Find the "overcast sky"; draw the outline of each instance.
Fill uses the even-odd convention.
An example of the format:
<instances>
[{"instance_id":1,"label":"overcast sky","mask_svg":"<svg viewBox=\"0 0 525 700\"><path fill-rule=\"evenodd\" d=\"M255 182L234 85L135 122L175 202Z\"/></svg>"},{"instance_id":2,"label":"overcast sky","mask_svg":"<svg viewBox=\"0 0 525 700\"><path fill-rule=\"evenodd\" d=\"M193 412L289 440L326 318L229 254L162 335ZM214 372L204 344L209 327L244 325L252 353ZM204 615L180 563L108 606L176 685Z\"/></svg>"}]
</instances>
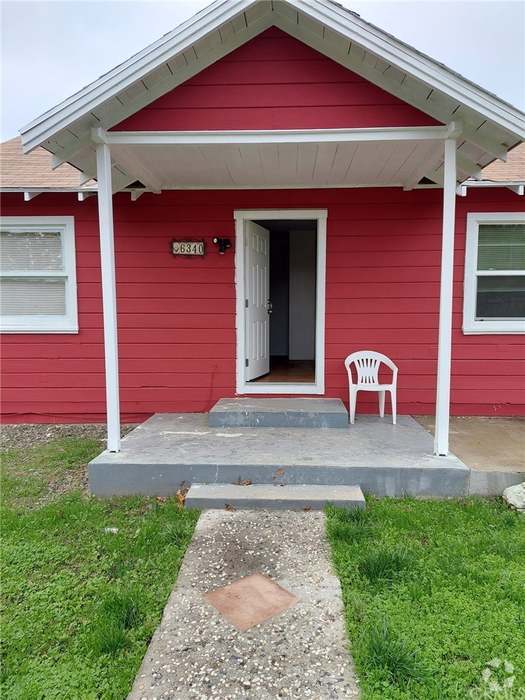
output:
<instances>
[{"instance_id":1,"label":"overcast sky","mask_svg":"<svg viewBox=\"0 0 525 700\"><path fill-rule=\"evenodd\" d=\"M147 45L208 4L210 0L174 0L170 2L155 0L98 0L39 1L9 0L1 3L1 140L15 136L20 128L43 112ZM433 0L390 1L360 0L339 0L363 17L442 62L525 111L525 0L455 0L440 2Z\"/></svg>"}]
</instances>

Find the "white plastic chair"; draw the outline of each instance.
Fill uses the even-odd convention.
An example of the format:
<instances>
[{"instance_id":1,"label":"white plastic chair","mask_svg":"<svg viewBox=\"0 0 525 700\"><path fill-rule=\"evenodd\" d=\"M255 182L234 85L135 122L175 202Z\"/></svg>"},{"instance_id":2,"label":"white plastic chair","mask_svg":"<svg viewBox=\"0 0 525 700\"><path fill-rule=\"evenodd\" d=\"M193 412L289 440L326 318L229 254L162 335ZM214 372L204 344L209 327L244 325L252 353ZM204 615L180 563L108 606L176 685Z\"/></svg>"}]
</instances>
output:
<instances>
[{"instance_id":1,"label":"white plastic chair","mask_svg":"<svg viewBox=\"0 0 525 700\"><path fill-rule=\"evenodd\" d=\"M393 424L396 424L397 386L397 380L398 368L392 360L383 354L373 351L364 350L350 354L345 360L345 366L348 374L349 384L349 405L350 423L354 424L355 418L357 395L358 391L375 391L379 393L379 415L384 418L385 400L385 392L390 392L392 409ZM392 384L380 384L378 378L381 362L393 371ZM357 383L353 382L351 365L355 365L357 376Z\"/></svg>"}]
</instances>

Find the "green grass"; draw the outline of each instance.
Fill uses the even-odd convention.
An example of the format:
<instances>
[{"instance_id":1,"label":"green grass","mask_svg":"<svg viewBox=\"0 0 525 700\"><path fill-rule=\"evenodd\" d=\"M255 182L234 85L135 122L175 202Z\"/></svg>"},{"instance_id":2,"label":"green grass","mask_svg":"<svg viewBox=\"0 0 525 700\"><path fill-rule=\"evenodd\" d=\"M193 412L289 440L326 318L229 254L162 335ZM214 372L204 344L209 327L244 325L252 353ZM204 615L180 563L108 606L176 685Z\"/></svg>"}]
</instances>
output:
<instances>
[{"instance_id":1,"label":"green grass","mask_svg":"<svg viewBox=\"0 0 525 700\"><path fill-rule=\"evenodd\" d=\"M349 637L364 700L439 700L475 698L525 699L525 518L509 511L498 499L470 499L457 501L367 500L367 510L359 513L327 508L327 529L336 570L341 580ZM489 691L489 684L495 680L502 691ZM503 686L511 677L514 686L503 691Z\"/></svg>"},{"instance_id":2,"label":"green grass","mask_svg":"<svg viewBox=\"0 0 525 700\"><path fill-rule=\"evenodd\" d=\"M61 439L26 450L8 450L2 457L2 530L2 670L0 692L2 698L21 700L124 698L129 690L177 575L180 562L194 529L198 513L181 510L175 501L139 498L100 500L88 497L82 490L86 462L101 450L100 441L85 439ZM119 528L117 533L105 532L105 528Z\"/></svg>"}]
</instances>

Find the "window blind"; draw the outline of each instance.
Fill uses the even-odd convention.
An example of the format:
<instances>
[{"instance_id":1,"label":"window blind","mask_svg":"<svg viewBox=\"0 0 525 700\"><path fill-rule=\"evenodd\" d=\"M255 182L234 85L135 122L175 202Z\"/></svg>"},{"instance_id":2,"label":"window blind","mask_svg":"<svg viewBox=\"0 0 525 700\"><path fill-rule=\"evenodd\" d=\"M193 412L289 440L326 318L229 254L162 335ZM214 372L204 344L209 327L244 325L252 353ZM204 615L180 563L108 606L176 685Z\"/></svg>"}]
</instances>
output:
<instances>
[{"instance_id":1,"label":"window blind","mask_svg":"<svg viewBox=\"0 0 525 700\"><path fill-rule=\"evenodd\" d=\"M62 315L66 314L65 292L66 282L65 278L60 279L46 278L2 278L0 282L0 311L3 316L38 315Z\"/></svg>"},{"instance_id":2,"label":"window blind","mask_svg":"<svg viewBox=\"0 0 525 700\"><path fill-rule=\"evenodd\" d=\"M26 271L61 271L63 267L63 260L61 236L59 232L1 231L0 236L0 249L1 253L0 270L7 272Z\"/></svg>"},{"instance_id":3,"label":"window blind","mask_svg":"<svg viewBox=\"0 0 525 700\"><path fill-rule=\"evenodd\" d=\"M478 243L478 270L525 270L525 224L495 224L493 225L480 225Z\"/></svg>"}]
</instances>

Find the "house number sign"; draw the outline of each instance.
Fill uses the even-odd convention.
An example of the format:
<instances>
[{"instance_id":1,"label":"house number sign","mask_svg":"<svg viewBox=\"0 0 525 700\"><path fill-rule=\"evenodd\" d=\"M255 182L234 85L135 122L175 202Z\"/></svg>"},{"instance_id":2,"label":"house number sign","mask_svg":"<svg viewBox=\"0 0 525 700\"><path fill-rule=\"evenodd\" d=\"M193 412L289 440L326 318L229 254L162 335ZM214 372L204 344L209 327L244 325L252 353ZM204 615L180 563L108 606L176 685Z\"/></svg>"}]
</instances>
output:
<instances>
[{"instance_id":1,"label":"house number sign","mask_svg":"<svg viewBox=\"0 0 525 700\"><path fill-rule=\"evenodd\" d=\"M172 251L173 255L192 256L204 256L205 250L204 241L175 240L172 240Z\"/></svg>"}]
</instances>

